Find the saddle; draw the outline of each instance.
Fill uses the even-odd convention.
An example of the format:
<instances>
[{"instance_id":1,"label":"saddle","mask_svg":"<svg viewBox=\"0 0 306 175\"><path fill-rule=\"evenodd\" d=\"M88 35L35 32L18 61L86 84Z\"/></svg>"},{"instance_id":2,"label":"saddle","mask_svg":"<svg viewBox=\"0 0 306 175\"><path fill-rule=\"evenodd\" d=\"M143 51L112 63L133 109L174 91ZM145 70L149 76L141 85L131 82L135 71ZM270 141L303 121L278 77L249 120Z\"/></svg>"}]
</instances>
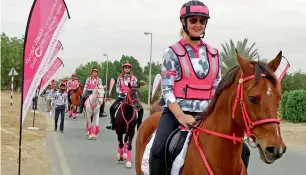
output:
<instances>
[{"instance_id":1,"label":"saddle","mask_svg":"<svg viewBox=\"0 0 306 175\"><path fill-rule=\"evenodd\" d=\"M168 138L165 147L165 160L166 164L167 174L170 174L170 172L172 168L173 163L176 158L181 152L182 150L188 134L189 133L185 131L181 131L180 128L178 128L172 132Z\"/></svg>"}]
</instances>

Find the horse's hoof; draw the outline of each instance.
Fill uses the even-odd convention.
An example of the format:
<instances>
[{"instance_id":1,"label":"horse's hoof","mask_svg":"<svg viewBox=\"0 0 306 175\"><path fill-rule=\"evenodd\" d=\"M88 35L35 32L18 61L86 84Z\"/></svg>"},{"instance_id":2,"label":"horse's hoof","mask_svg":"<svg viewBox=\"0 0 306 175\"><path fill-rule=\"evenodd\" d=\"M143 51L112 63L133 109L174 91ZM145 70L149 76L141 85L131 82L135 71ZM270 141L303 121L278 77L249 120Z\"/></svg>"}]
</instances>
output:
<instances>
[{"instance_id":1,"label":"horse's hoof","mask_svg":"<svg viewBox=\"0 0 306 175\"><path fill-rule=\"evenodd\" d=\"M89 135L88 138L90 140L92 140L93 136L94 135Z\"/></svg>"},{"instance_id":2,"label":"horse's hoof","mask_svg":"<svg viewBox=\"0 0 306 175\"><path fill-rule=\"evenodd\" d=\"M122 156L122 154L121 156L118 152L117 155L117 159L119 162L119 163L125 160L123 158Z\"/></svg>"},{"instance_id":3,"label":"horse's hoof","mask_svg":"<svg viewBox=\"0 0 306 175\"><path fill-rule=\"evenodd\" d=\"M126 162L126 168L132 168L132 166L131 162L127 161L129 162Z\"/></svg>"},{"instance_id":4,"label":"horse's hoof","mask_svg":"<svg viewBox=\"0 0 306 175\"><path fill-rule=\"evenodd\" d=\"M93 140L97 140L97 135L94 135L93 138Z\"/></svg>"},{"instance_id":5,"label":"horse's hoof","mask_svg":"<svg viewBox=\"0 0 306 175\"><path fill-rule=\"evenodd\" d=\"M127 153L123 153L123 157L126 161L127 157Z\"/></svg>"}]
</instances>

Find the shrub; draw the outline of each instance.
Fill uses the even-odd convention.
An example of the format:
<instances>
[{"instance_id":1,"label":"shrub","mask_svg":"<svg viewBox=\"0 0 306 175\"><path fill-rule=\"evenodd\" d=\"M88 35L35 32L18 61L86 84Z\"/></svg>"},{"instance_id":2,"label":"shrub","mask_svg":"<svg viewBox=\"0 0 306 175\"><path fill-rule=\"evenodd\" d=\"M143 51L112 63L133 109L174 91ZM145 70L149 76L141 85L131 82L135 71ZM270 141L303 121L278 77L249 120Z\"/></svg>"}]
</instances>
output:
<instances>
[{"instance_id":1,"label":"shrub","mask_svg":"<svg viewBox=\"0 0 306 175\"><path fill-rule=\"evenodd\" d=\"M285 119L295 123L304 122L306 122L306 90L294 90L289 93L287 101L283 110L285 110Z\"/></svg>"},{"instance_id":2,"label":"shrub","mask_svg":"<svg viewBox=\"0 0 306 175\"><path fill-rule=\"evenodd\" d=\"M287 101L289 97L291 91L287 91L283 93L282 96L280 104L280 114L282 119L287 120L288 120L287 116L285 115L286 113L286 107Z\"/></svg>"},{"instance_id":3,"label":"shrub","mask_svg":"<svg viewBox=\"0 0 306 175\"><path fill-rule=\"evenodd\" d=\"M142 86L142 88L141 86L139 90L140 94L140 97L142 102L147 104L148 100L148 87L146 86ZM160 90L159 92L159 89L156 93L152 102L156 101L159 97ZM151 92L152 94L152 90L151 88ZM151 94L150 95L151 97Z\"/></svg>"}]
</instances>

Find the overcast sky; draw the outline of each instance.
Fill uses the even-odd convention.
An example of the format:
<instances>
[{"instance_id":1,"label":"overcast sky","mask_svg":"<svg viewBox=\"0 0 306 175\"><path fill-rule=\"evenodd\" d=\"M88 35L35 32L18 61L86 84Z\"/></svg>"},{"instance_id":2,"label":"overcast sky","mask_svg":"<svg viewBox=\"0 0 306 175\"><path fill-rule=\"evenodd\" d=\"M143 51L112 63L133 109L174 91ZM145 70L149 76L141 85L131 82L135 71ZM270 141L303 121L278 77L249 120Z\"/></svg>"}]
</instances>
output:
<instances>
[{"instance_id":1,"label":"overcast sky","mask_svg":"<svg viewBox=\"0 0 306 175\"><path fill-rule=\"evenodd\" d=\"M67 21L61 34L60 39L65 50L61 54L65 67L60 70L57 74L59 78L66 75L70 76L73 72L80 64L84 64L89 61L104 61L106 58L103 53L109 54L109 60L119 60L122 54L133 56L144 66L149 61L150 41L150 36L144 35L145 31L153 33L153 46L152 61L161 61L165 49L179 39L179 32L181 25L179 19L179 12L182 5L187 0L70 0L66 0L71 19ZM290 72L300 69L306 73L306 66L305 62L306 58L306 0L220 0L203 0L210 10L211 19L209 20L204 41L221 50L221 43L227 42L231 39L235 40L242 40L247 36L249 39L249 43L256 42L261 57L271 59L275 57L280 50L283 50L283 54L289 61L291 65ZM20 37L24 34L28 16L33 0L1 0L1 30L10 36Z\"/></svg>"}]
</instances>

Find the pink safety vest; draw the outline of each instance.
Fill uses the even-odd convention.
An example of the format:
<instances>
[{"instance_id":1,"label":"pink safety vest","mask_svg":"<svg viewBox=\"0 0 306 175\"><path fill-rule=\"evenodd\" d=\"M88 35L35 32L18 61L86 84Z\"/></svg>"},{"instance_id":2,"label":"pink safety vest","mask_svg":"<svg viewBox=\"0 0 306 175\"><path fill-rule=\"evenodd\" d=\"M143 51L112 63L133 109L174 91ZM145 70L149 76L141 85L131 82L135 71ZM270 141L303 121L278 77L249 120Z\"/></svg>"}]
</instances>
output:
<instances>
[{"instance_id":1,"label":"pink safety vest","mask_svg":"<svg viewBox=\"0 0 306 175\"><path fill-rule=\"evenodd\" d=\"M120 91L123 93L128 93L130 89L128 86L124 84L124 78L120 77ZM135 76L130 76L130 85L133 86L134 86Z\"/></svg>"},{"instance_id":2,"label":"pink safety vest","mask_svg":"<svg viewBox=\"0 0 306 175\"><path fill-rule=\"evenodd\" d=\"M92 79L92 76L89 80L89 83L87 87L88 90L94 90L99 82L99 78L97 77L93 77Z\"/></svg>"},{"instance_id":3,"label":"pink safety vest","mask_svg":"<svg viewBox=\"0 0 306 175\"><path fill-rule=\"evenodd\" d=\"M212 48L207 44L203 43L206 47L206 51L208 56L209 67L209 71L205 78L199 79L195 73L191 62L189 56L187 52L181 43L182 42L178 42L171 46L170 46L173 50L177 56L180 64L182 72L181 79L175 81L174 86L174 93L175 97L184 99L193 100L210 100L212 95L212 89L213 83L216 78L218 74L219 68L220 64L219 66L218 49Z\"/></svg>"},{"instance_id":4,"label":"pink safety vest","mask_svg":"<svg viewBox=\"0 0 306 175\"><path fill-rule=\"evenodd\" d=\"M71 82L70 80L69 87L71 89L76 89L77 88L79 83L78 80L72 80Z\"/></svg>"}]
</instances>

